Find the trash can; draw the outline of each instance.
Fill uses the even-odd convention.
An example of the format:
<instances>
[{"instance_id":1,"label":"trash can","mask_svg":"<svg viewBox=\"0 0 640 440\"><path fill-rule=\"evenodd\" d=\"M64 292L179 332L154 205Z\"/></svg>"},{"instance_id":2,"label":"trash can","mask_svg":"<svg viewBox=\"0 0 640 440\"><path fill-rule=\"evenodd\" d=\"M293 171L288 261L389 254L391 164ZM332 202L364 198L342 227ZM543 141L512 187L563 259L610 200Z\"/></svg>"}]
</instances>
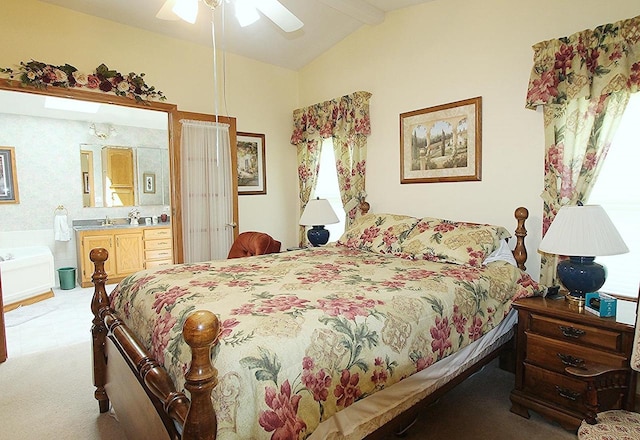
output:
<instances>
[{"instance_id":1,"label":"trash can","mask_svg":"<svg viewBox=\"0 0 640 440\"><path fill-rule=\"evenodd\" d=\"M58 269L59 278L60 284L60 288L63 290L69 290L75 288L76 268L74 267L64 267Z\"/></svg>"}]
</instances>

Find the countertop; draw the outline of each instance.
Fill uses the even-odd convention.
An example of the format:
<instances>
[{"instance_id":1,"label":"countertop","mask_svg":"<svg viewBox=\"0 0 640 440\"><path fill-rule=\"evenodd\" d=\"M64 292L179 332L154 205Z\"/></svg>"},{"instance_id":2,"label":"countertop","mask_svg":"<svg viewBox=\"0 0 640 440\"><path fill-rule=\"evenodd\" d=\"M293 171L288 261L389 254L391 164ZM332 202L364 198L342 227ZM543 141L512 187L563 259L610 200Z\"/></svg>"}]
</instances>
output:
<instances>
[{"instance_id":1,"label":"countertop","mask_svg":"<svg viewBox=\"0 0 640 440\"><path fill-rule=\"evenodd\" d=\"M100 230L123 229L150 228L162 228L171 227L171 222L160 222L157 224L146 225L145 223L141 223L138 225L133 225L125 223L121 224L103 225L97 224L90 224L76 225L72 227L74 231Z\"/></svg>"}]
</instances>

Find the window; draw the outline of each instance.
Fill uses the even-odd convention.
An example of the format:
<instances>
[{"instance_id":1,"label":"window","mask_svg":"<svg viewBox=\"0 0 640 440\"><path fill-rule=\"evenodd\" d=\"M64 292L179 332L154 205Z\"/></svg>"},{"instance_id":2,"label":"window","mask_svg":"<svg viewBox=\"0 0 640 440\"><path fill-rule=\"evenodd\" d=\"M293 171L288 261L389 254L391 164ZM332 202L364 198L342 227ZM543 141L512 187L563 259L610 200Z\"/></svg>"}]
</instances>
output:
<instances>
[{"instance_id":1,"label":"window","mask_svg":"<svg viewBox=\"0 0 640 440\"><path fill-rule=\"evenodd\" d=\"M313 198L317 197L327 199L330 203L340 221L338 224L324 225L330 234L329 242L335 242L340 238L344 231L346 215L342 205L340 194L332 138L324 139L322 146L317 185L315 190L311 197Z\"/></svg>"},{"instance_id":2,"label":"window","mask_svg":"<svg viewBox=\"0 0 640 440\"><path fill-rule=\"evenodd\" d=\"M637 230L640 218L640 126L637 122L640 118L640 93L635 93L631 97L597 180L588 201L589 203L602 205L621 235L630 251L626 254L596 258L597 262L606 266L608 272L607 281L600 290L614 294L637 297L640 280L640 237Z\"/></svg>"}]
</instances>

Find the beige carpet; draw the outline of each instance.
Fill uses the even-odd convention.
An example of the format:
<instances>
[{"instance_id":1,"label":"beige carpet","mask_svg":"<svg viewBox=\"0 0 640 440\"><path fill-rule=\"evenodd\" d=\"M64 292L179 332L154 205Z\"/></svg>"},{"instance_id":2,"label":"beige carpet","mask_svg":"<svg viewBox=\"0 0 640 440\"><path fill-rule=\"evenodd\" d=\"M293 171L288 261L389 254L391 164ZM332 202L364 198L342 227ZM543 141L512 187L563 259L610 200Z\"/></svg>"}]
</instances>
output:
<instances>
[{"instance_id":1,"label":"beige carpet","mask_svg":"<svg viewBox=\"0 0 640 440\"><path fill-rule=\"evenodd\" d=\"M510 403L509 396L515 381L514 374L501 370L495 360L430 406L406 435L403 440L433 439L496 440L514 440L518 439L535 440L577 440L576 431L567 431L558 425L544 419L534 412L530 412L531 417L527 419L510 412Z\"/></svg>"},{"instance_id":2,"label":"beige carpet","mask_svg":"<svg viewBox=\"0 0 640 440\"><path fill-rule=\"evenodd\" d=\"M125 436L117 421L108 414L99 414L97 402L93 396L94 389L92 379L90 343L81 343L56 351L49 351L10 358L4 363L0 364L0 440L33 440L37 439L92 440L124 440Z\"/></svg>"},{"instance_id":3,"label":"beige carpet","mask_svg":"<svg viewBox=\"0 0 640 440\"><path fill-rule=\"evenodd\" d=\"M79 440L126 440L117 421L108 414L100 414L93 393L90 343L83 343L70 346L64 350L52 351L12 358L0 365L0 440L52 439ZM514 379L512 374L499 369L496 363L492 363L431 406L403 439L409 440L426 439L504 440L521 439L533 440L576 439L574 434L544 420L535 414L528 420L509 412L509 393L512 388ZM47 377L57 377L54 382Z\"/></svg>"}]
</instances>

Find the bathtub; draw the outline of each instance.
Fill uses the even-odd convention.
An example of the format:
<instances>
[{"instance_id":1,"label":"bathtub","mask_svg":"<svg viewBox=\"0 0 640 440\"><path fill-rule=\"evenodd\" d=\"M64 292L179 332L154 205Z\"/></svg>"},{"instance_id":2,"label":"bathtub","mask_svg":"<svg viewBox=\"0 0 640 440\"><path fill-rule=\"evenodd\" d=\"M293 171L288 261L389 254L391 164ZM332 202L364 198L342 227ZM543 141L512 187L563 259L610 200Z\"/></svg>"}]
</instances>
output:
<instances>
[{"instance_id":1,"label":"bathtub","mask_svg":"<svg viewBox=\"0 0 640 440\"><path fill-rule=\"evenodd\" d=\"M2 295L5 308L10 309L9 305L27 304L43 298L53 296L52 289L55 285L55 275L53 255L47 246L34 246L32 247L8 248L0 248L0 277L2 285Z\"/></svg>"}]
</instances>

